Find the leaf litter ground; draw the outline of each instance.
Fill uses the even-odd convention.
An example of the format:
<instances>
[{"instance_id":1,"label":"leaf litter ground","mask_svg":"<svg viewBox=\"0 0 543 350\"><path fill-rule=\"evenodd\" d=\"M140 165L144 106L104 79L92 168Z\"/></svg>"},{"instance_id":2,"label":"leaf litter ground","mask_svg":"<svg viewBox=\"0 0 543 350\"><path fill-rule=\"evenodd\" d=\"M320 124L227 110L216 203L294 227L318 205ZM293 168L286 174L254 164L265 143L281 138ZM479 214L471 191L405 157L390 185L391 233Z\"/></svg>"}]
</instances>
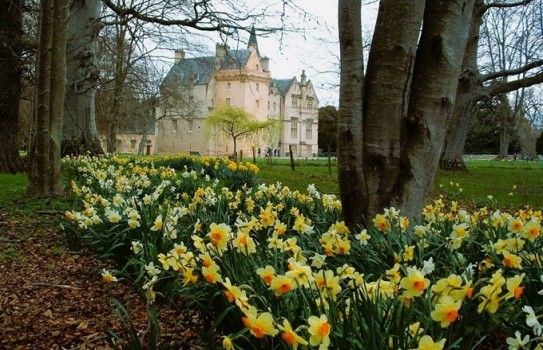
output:
<instances>
[{"instance_id":1,"label":"leaf litter ground","mask_svg":"<svg viewBox=\"0 0 543 350\"><path fill-rule=\"evenodd\" d=\"M113 311L111 298L115 297L129 310L135 327L140 337L148 331L148 319L145 303L132 287L120 283L110 286L101 281L100 269L112 266L89 255L76 255L69 253L59 228L58 221L53 219L62 212L41 212L37 210L33 213L12 207L6 210L0 208L0 349L111 349L105 330L110 329L123 338L127 337L127 329ZM193 328L201 326L196 313L160 305L156 306L161 327L161 349L203 349ZM121 343L116 343L121 348L131 348Z\"/></svg>"}]
</instances>

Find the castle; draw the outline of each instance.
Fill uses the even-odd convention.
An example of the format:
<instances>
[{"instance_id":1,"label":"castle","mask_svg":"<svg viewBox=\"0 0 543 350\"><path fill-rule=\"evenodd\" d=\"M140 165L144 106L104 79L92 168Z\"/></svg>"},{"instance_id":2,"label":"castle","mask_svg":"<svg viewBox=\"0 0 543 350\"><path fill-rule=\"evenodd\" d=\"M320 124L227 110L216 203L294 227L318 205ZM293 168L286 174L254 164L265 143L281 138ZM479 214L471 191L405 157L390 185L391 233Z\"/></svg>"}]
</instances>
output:
<instances>
[{"instance_id":1,"label":"castle","mask_svg":"<svg viewBox=\"0 0 543 350\"><path fill-rule=\"evenodd\" d=\"M244 141L237 145L243 155L250 156L255 149L259 149L261 155L289 156L291 151L294 157L309 157L316 156L318 152L318 112L319 102L312 83L302 70L300 78L280 79L272 78L268 58L261 55L259 51L256 36L252 30L246 49L232 49L226 44L217 44L214 56L186 58L183 50L175 50L175 62L162 82L162 97L161 102L155 113L156 123L152 134L147 137L146 153L155 154L166 154L181 153L217 156L230 156L233 150L232 140L223 135L209 136L205 129L205 118L214 108L224 105L230 105L244 109L260 121L275 119L279 124L279 133L267 139ZM126 140L123 144L134 148L135 140Z\"/></svg>"}]
</instances>

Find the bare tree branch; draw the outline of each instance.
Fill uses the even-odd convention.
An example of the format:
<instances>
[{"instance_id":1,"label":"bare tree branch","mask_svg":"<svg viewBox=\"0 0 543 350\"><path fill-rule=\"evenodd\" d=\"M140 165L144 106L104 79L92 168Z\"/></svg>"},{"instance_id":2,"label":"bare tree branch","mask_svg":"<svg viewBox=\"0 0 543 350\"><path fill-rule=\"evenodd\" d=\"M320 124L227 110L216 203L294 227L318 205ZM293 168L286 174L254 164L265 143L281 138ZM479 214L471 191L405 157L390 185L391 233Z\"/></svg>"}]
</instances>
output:
<instances>
[{"instance_id":1,"label":"bare tree branch","mask_svg":"<svg viewBox=\"0 0 543 350\"><path fill-rule=\"evenodd\" d=\"M483 82L491 80L498 78L521 74L526 72L534 68L538 67L543 66L543 59L534 61L526 65L514 69L495 72L490 73L482 75L481 79Z\"/></svg>"},{"instance_id":2,"label":"bare tree branch","mask_svg":"<svg viewBox=\"0 0 543 350\"><path fill-rule=\"evenodd\" d=\"M535 75L521 79L513 81L498 81L492 84L485 89L487 94L491 96L494 96L498 94L510 92L521 88L526 87L532 86L536 84L543 83L543 71Z\"/></svg>"}]
</instances>

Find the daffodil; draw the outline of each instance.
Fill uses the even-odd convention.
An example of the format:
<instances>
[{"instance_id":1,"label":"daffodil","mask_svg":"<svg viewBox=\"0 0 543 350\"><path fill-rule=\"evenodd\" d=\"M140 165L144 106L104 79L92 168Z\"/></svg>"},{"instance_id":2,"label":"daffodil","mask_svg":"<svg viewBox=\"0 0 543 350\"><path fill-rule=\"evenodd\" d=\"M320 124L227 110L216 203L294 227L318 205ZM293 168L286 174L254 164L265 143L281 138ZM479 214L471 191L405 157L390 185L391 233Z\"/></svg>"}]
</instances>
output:
<instances>
[{"instance_id":1,"label":"daffodil","mask_svg":"<svg viewBox=\"0 0 543 350\"><path fill-rule=\"evenodd\" d=\"M508 350L513 350L524 349L526 344L527 345L530 341L530 336L526 335L523 339L521 333L518 331L515 332L515 337L510 337L506 339L506 343L509 345Z\"/></svg>"},{"instance_id":2,"label":"daffodil","mask_svg":"<svg viewBox=\"0 0 543 350\"><path fill-rule=\"evenodd\" d=\"M257 310L252 305L247 308L242 310L245 315L242 320L244 324L256 338L262 339L267 335L274 336L278 334L279 330L274 327L274 323L273 316L268 312L258 314Z\"/></svg>"},{"instance_id":3,"label":"daffodil","mask_svg":"<svg viewBox=\"0 0 543 350\"><path fill-rule=\"evenodd\" d=\"M162 229L163 225L163 220L162 215L158 215L155 220L154 223L154 224L151 228L152 231L159 231Z\"/></svg>"},{"instance_id":4,"label":"daffodil","mask_svg":"<svg viewBox=\"0 0 543 350\"><path fill-rule=\"evenodd\" d=\"M113 274L108 270L104 268L105 269L102 269L101 275L104 282L109 283L117 282L118 281L117 277L113 276Z\"/></svg>"},{"instance_id":5,"label":"daffodil","mask_svg":"<svg viewBox=\"0 0 543 350\"><path fill-rule=\"evenodd\" d=\"M308 344L307 340L303 339L292 327L288 320L284 319L282 325L278 324L277 326L281 332L281 338L287 343L295 350L298 348L298 345L306 345Z\"/></svg>"},{"instance_id":6,"label":"daffodil","mask_svg":"<svg viewBox=\"0 0 543 350\"><path fill-rule=\"evenodd\" d=\"M540 237L541 229L541 223L538 221L531 221L524 226L522 230L522 236L526 238L531 241L533 241L539 237Z\"/></svg>"},{"instance_id":7,"label":"daffodil","mask_svg":"<svg viewBox=\"0 0 543 350\"><path fill-rule=\"evenodd\" d=\"M408 273L406 277L402 278L400 282L400 287L404 288L404 293L403 293L406 298L411 298L416 297L421 295L430 284L430 280L424 277L424 275L418 270L414 268L408 268Z\"/></svg>"},{"instance_id":8,"label":"daffodil","mask_svg":"<svg viewBox=\"0 0 543 350\"><path fill-rule=\"evenodd\" d=\"M234 347L233 339L227 336L223 336L222 344L224 349L227 350L232 350L236 349Z\"/></svg>"},{"instance_id":9,"label":"daffodil","mask_svg":"<svg viewBox=\"0 0 543 350\"><path fill-rule=\"evenodd\" d=\"M373 223L374 225L379 231L384 232L389 230L390 228L390 223L387 217L388 216L386 216L382 214L377 214L373 220Z\"/></svg>"},{"instance_id":10,"label":"daffodil","mask_svg":"<svg viewBox=\"0 0 543 350\"><path fill-rule=\"evenodd\" d=\"M424 336L420 338L417 348L411 350L442 350L447 339L443 339L437 342L433 342L435 341L428 335L424 335Z\"/></svg>"},{"instance_id":11,"label":"daffodil","mask_svg":"<svg viewBox=\"0 0 543 350\"><path fill-rule=\"evenodd\" d=\"M273 290L276 296L280 296L287 293L296 288L296 283L295 283L293 278L285 276L286 275L277 275L272 281L270 285L270 289Z\"/></svg>"},{"instance_id":12,"label":"daffodil","mask_svg":"<svg viewBox=\"0 0 543 350\"><path fill-rule=\"evenodd\" d=\"M222 278L219 272L219 265L215 264L208 267L202 267L202 273L206 281L213 284L221 281L223 279Z\"/></svg>"},{"instance_id":13,"label":"daffodil","mask_svg":"<svg viewBox=\"0 0 543 350\"><path fill-rule=\"evenodd\" d=\"M240 252L243 254L247 255L252 254L256 252L256 246L255 242L252 237L250 237L249 233L241 230L239 230L236 236L232 242L233 246Z\"/></svg>"},{"instance_id":14,"label":"daffodil","mask_svg":"<svg viewBox=\"0 0 543 350\"><path fill-rule=\"evenodd\" d=\"M434 321L439 322L443 328L448 327L451 323L456 321L459 315L459 310L461 306L461 300L456 301L450 296L446 295L440 299L440 303L436 304L434 309L431 313L431 316Z\"/></svg>"},{"instance_id":15,"label":"daffodil","mask_svg":"<svg viewBox=\"0 0 543 350\"><path fill-rule=\"evenodd\" d=\"M505 251L503 254L503 258L502 262L506 267L514 269L521 269L522 267L522 258L519 256Z\"/></svg>"},{"instance_id":16,"label":"daffodil","mask_svg":"<svg viewBox=\"0 0 543 350\"><path fill-rule=\"evenodd\" d=\"M330 344L330 340L329 336L331 331L331 327L329 323L326 315L321 315L320 317L314 316L310 316L308 320L309 327L308 330L310 337L309 342L311 346L317 346L318 344L320 350L326 350Z\"/></svg>"},{"instance_id":17,"label":"daffodil","mask_svg":"<svg viewBox=\"0 0 543 350\"><path fill-rule=\"evenodd\" d=\"M212 223L210 226L210 230L207 235L210 237L212 245L216 247L219 251L226 250L227 246L227 242L229 241L230 237L231 229L228 225L223 223L221 224Z\"/></svg>"},{"instance_id":18,"label":"daffodil","mask_svg":"<svg viewBox=\"0 0 543 350\"><path fill-rule=\"evenodd\" d=\"M508 293L504 295L504 299L509 299L514 297L515 299L519 299L523 293L524 289L524 286L520 286L525 276L524 272L523 274L514 276L515 277L508 278L506 281L506 285L508 292Z\"/></svg>"}]
</instances>

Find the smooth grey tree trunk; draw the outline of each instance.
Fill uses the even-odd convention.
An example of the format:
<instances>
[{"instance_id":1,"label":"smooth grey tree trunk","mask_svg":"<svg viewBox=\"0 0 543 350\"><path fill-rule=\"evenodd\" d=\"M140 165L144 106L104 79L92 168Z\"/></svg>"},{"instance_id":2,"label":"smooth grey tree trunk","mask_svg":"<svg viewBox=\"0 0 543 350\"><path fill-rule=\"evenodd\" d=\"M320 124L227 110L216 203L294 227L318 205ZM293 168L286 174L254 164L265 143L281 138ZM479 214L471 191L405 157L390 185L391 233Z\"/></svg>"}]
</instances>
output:
<instances>
[{"instance_id":1,"label":"smooth grey tree trunk","mask_svg":"<svg viewBox=\"0 0 543 350\"><path fill-rule=\"evenodd\" d=\"M420 216L437 170L450 116L455 102L456 92L473 12L474 0L463 1L427 1L424 13L424 22L418 48L412 81L405 138L404 159L403 170L400 177L398 197L392 204L402 210L403 215L416 218Z\"/></svg>"},{"instance_id":2,"label":"smooth grey tree trunk","mask_svg":"<svg viewBox=\"0 0 543 350\"><path fill-rule=\"evenodd\" d=\"M372 41L364 83L365 88L364 103L364 167L368 191L368 207L365 215L370 218L379 212L392 201L401 169L401 143L403 123L407 114L409 91L424 8L424 1L402 0L386 0L380 2L376 28Z\"/></svg>"},{"instance_id":3,"label":"smooth grey tree trunk","mask_svg":"<svg viewBox=\"0 0 543 350\"><path fill-rule=\"evenodd\" d=\"M62 195L63 191L61 180L61 153L62 125L65 93L67 26L69 15L68 0L43 0L41 5L40 34L38 54L38 86L37 111L34 122L34 134L30 151L30 165L28 191L31 195L52 197Z\"/></svg>"},{"instance_id":4,"label":"smooth grey tree trunk","mask_svg":"<svg viewBox=\"0 0 543 350\"><path fill-rule=\"evenodd\" d=\"M440 166L445 169L467 170L463 158L464 149L470 117L475 103L484 96L481 94L482 84L478 67L478 52L480 32L480 28L483 22L483 16L485 12L483 9L485 5L484 0L476 0L475 2L468 40L464 54L462 68L462 72L460 76L456 94L456 99L449 123L443 152L440 162Z\"/></svg>"},{"instance_id":5,"label":"smooth grey tree trunk","mask_svg":"<svg viewBox=\"0 0 543 350\"><path fill-rule=\"evenodd\" d=\"M340 194L343 208L344 221L350 226L354 226L363 222L367 207L367 191L363 170L363 96L364 82L361 22L361 0L339 0L338 9L340 53L341 57L340 88L337 152L338 158L338 174Z\"/></svg>"},{"instance_id":6,"label":"smooth grey tree trunk","mask_svg":"<svg viewBox=\"0 0 543 350\"><path fill-rule=\"evenodd\" d=\"M97 39L100 29L99 0L74 0L71 9L71 15L68 28L67 63L67 74L66 105L63 133L63 154L79 154L89 152L93 154L103 153L96 126L96 113L95 109L96 87L99 76L97 53Z\"/></svg>"}]
</instances>

